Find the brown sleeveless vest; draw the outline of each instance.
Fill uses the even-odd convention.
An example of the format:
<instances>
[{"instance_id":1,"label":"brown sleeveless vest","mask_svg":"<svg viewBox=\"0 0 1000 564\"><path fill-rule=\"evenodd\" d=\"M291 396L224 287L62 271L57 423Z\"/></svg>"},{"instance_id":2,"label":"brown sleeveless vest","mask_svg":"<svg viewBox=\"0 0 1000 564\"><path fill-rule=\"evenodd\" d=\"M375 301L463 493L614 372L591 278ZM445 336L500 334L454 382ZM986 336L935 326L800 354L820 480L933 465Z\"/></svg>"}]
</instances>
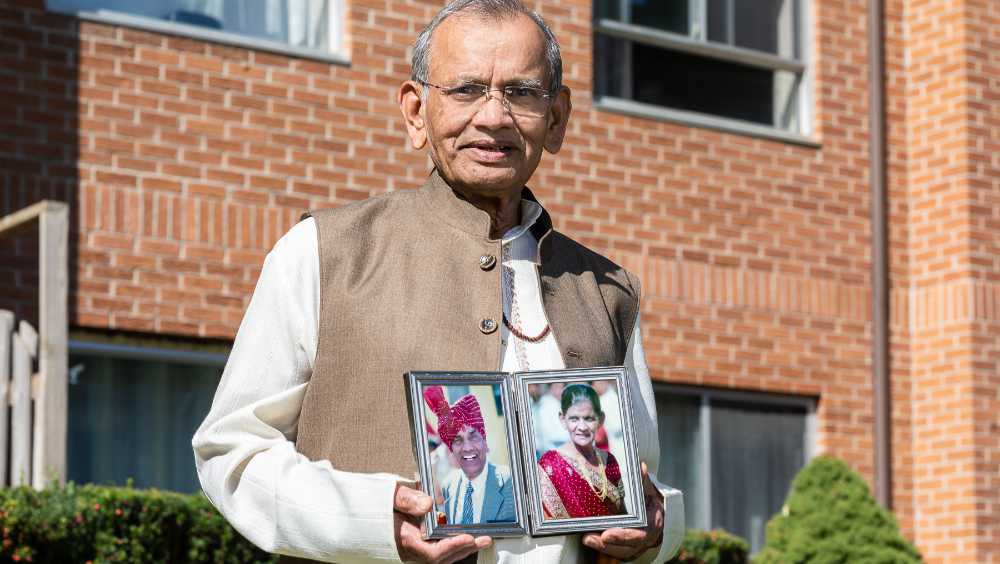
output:
<instances>
[{"instance_id":1,"label":"brown sleeveless vest","mask_svg":"<svg viewBox=\"0 0 1000 564\"><path fill-rule=\"evenodd\" d=\"M489 239L490 216L459 197L434 171L421 189L393 192L340 208L313 212L318 231L320 270L320 311L316 363L301 409L296 448L311 460L329 459L335 469L357 472L391 472L414 478L416 470L402 375L409 371L497 371L501 362L500 324L502 313L500 241ZM550 218L544 211L531 230L540 244L540 281L545 311L567 368L622 365L638 310L639 286L635 277L607 259L553 230ZM521 197L535 199L526 188Z\"/></svg>"}]
</instances>

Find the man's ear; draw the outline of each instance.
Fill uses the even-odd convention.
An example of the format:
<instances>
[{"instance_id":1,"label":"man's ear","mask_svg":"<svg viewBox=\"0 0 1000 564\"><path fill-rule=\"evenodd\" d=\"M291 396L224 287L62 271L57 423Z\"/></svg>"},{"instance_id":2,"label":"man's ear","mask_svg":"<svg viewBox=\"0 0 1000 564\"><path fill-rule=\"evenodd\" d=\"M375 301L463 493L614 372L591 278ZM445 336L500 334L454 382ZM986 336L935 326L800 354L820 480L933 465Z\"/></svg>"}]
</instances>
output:
<instances>
[{"instance_id":1,"label":"man's ear","mask_svg":"<svg viewBox=\"0 0 1000 564\"><path fill-rule=\"evenodd\" d=\"M412 145L416 149L420 149L425 146L427 139L426 123L423 116L423 107L422 86L416 82L409 80L402 84L398 93L397 99Z\"/></svg>"},{"instance_id":2,"label":"man's ear","mask_svg":"<svg viewBox=\"0 0 1000 564\"><path fill-rule=\"evenodd\" d=\"M543 146L549 153L556 154L561 148L565 135L572 106L570 98L570 89L563 85L556 94L549 110L547 128Z\"/></svg>"}]
</instances>

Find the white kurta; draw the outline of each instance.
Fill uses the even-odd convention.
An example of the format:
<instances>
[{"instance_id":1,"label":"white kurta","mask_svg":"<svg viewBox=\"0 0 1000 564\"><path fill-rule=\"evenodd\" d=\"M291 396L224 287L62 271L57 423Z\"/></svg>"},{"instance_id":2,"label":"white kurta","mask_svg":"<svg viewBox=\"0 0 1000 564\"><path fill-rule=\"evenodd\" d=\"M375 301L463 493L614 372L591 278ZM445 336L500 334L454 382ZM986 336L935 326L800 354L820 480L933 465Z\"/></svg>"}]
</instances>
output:
<instances>
[{"instance_id":1,"label":"white kurta","mask_svg":"<svg viewBox=\"0 0 1000 564\"><path fill-rule=\"evenodd\" d=\"M303 398L313 370L316 353L320 304L320 278L316 224L311 218L294 225L267 256L249 306L241 324L210 412L192 440L200 483L208 497L238 531L266 551L332 562L399 561L393 533L393 497L397 481L408 481L393 474L366 474L337 471L327 460L310 461L293 447ZM504 238L503 273L506 313L524 335L537 335L546 325L537 276L537 243L528 229L541 212L536 203L523 201L522 225L511 229ZM643 353L638 319L626 357L633 403L639 457L655 475L659 459L654 397ZM530 563L577 563L580 547L578 535L535 538L495 539L493 546L480 553L479 562ZM526 343L512 336L502 325L503 359L501 371L536 370L565 368L553 334L537 343ZM646 553L640 561L664 561L678 550L684 531L683 499L679 491L657 484L665 498L666 516L662 546Z\"/></svg>"}]
</instances>

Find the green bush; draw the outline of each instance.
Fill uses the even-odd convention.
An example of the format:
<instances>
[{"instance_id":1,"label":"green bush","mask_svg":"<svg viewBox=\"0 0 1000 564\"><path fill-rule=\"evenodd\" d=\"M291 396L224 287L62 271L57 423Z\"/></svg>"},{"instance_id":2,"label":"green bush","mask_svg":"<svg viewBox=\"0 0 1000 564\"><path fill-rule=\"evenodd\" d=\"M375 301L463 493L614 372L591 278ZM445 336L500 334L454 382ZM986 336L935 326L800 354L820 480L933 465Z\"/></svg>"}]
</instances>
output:
<instances>
[{"instance_id":1,"label":"green bush","mask_svg":"<svg viewBox=\"0 0 1000 564\"><path fill-rule=\"evenodd\" d=\"M274 557L257 549L237 533L202 495L186 495L157 491L70 484L38 491L25 487L0 489L0 561L48 563L79 562L109 563L180 562L214 563L275 562Z\"/></svg>"},{"instance_id":2,"label":"green bush","mask_svg":"<svg viewBox=\"0 0 1000 564\"><path fill-rule=\"evenodd\" d=\"M799 563L820 564L851 563L915 563L921 561L920 553L900 534L894 516L876 503L863 479L837 458L822 456L815 459L797 475L782 511L767 524L765 548L754 558L754 564L795 564Z\"/></svg>"},{"instance_id":3,"label":"green bush","mask_svg":"<svg viewBox=\"0 0 1000 564\"><path fill-rule=\"evenodd\" d=\"M670 562L680 564L745 564L749 561L748 556L749 546L748 542L721 529L709 531L687 530L679 554Z\"/></svg>"}]
</instances>

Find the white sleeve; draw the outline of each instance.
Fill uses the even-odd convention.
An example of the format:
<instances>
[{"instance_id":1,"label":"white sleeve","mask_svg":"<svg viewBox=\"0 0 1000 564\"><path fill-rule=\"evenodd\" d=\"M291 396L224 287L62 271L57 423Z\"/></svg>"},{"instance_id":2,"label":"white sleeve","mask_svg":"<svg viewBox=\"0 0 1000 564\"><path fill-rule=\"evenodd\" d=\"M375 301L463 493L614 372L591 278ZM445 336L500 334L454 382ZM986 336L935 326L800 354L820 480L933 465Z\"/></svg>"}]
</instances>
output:
<instances>
[{"instance_id":1,"label":"white sleeve","mask_svg":"<svg viewBox=\"0 0 1000 564\"><path fill-rule=\"evenodd\" d=\"M315 221L309 218L293 227L266 257L254 294L240 327L210 411L191 441L200 482L209 499L241 534L265 551L323 561L398 561L393 528L393 498L398 477L390 474L365 474L337 471L327 460L311 461L294 449L302 402L315 361L319 310L319 263Z\"/></svg>"},{"instance_id":2,"label":"white sleeve","mask_svg":"<svg viewBox=\"0 0 1000 564\"><path fill-rule=\"evenodd\" d=\"M648 551L634 561L644 564L650 562L665 562L671 558L679 551L685 532L683 495L681 491L662 484L656 478L660 456L655 398L642 344L640 320L637 316L625 360L625 365L631 376L629 380L638 453L640 461L645 462L651 479L664 498L664 527L661 545Z\"/></svg>"}]
</instances>

